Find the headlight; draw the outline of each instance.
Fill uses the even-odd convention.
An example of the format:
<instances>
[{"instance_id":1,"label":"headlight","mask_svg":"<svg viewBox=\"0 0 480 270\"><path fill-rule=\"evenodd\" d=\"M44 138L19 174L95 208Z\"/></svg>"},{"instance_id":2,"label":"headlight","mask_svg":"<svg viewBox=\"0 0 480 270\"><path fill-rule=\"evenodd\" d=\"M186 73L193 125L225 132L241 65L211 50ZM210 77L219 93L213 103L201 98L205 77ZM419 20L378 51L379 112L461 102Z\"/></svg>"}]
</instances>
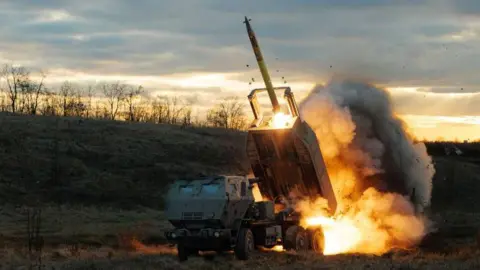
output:
<instances>
[{"instance_id":1,"label":"headlight","mask_svg":"<svg viewBox=\"0 0 480 270\"><path fill-rule=\"evenodd\" d=\"M176 238L176 234L174 233L172 233L171 236L172 238Z\"/></svg>"},{"instance_id":2,"label":"headlight","mask_svg":"<svg viewBox=\"0 0 480 270\"><path fill-rule=\"evenodd\" d=\"M220 235L220 233L219 232L215 232L214 235L215 237L219 237Z\"/></svg>"}]
</instances>

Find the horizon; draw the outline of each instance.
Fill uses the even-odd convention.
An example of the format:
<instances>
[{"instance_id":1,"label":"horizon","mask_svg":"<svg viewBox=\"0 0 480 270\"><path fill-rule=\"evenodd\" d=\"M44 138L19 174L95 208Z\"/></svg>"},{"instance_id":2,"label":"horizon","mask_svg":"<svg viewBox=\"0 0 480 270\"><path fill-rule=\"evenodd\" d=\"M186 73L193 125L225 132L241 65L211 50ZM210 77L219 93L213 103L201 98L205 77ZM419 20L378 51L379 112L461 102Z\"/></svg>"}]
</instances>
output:
<instances>
[{"instance_id":1,"label":"horizon","mask_svg":"<svg viewBox=\"0 0 480 270\"><path fill-rule=\"evenodd\" d=\"M472 141L480 138L480 107L475 105L480 99L480 78L475 73L480 67L478 60L480 32L480 2L464 0L458 1L436 0L394 2L370 0L359 3L355 1L300 1L296 2L264 0L260 2L246 1L241 4L210 0L206 1L142 1L136 2L101 0L93 6L86 3L48 0L41 3L18 1L0 4L0 10L4 43L0 45L0 64L12 63L28 67L34 71L45 70L48 74L45 82L54 89L64 81L84 83L98 81L119 81L144 86L153 97L157 94L185 97L194 100L195 106L207 108L222 98L233 95L247 102L247 96L251 89L264 87L243 22L244 16L250 18L275 86L290 86L300 101L317 83L324 84L333 76L358 77L388 90L398 116L405 120L416 137L434 140L439 137Z\"/></svg>"}]
</instances>

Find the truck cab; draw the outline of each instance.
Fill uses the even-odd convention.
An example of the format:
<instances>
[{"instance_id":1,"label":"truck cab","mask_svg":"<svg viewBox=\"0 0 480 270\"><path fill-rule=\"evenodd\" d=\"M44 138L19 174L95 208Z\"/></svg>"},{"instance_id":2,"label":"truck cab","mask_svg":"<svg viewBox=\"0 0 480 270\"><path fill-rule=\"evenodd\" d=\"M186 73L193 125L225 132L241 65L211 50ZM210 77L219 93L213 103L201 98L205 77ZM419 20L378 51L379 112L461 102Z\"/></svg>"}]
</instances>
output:
<instances>
[{"instance_id":1,"label":"truck cab","mask_svg":"<svg viewBox=\"0 0 480 270\"><path fill-rule=\"evenodd\" d=\"M180 259L185 260L188 255L195 254L199 251L212 251L231 250L240 227L251 205L255 203L253 194L247 176L232 176L221 175L204 177L192 180L180 180L173 183L170 187L167 195L165 212L168 220L176 228L165 233L165 237L170 241L176 243Z\"/></svg>"}]
</instances>

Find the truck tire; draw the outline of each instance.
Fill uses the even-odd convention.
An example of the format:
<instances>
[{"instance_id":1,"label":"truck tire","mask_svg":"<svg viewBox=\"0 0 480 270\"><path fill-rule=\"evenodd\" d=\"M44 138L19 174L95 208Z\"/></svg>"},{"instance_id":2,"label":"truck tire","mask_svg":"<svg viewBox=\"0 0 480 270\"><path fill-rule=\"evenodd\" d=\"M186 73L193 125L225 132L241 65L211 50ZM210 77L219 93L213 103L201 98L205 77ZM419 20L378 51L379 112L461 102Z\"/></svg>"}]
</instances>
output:
<instances>
[{"instance_id":1,"label":"truck tire","mask_svg":"<svg viewBox=\"0 0 480 270\"><path fill-rule=\"evenodd\" d=\"M180 262L182 262L188 260L188 256L189 254L188 250L184 245L184 244L180 242L177 246L177 255Z\"/></svg>"},{"instance_id":2,"label":"truck tire","mask_svg":"<svg viewBox=\"0 0 480 270\"><path fill-rule=\"evenodd\" d=\"M287 250L304 251L308 250L309 243L308 240L308 236L306 232L302 227L295 225L289 227L286 231L285 235L285 239L284 248Z\"/></svg>"},{"instance_id":3,"label":"truck tire","mask_svg":"<svg viewBox=\"0 0 480 270\"><path fill-rule=\"evenodd\" d=\"M240 260L248 260L250 256L250 254L255 248L254 238L253 234L251 230L247 228L241 228L238 235L238 239L234 249L235 256Z\"/></svg>"},{"instance_id":4,"label":"truck tire","mask_svg":"<svg viewBox=\"0 0 480 270\"><path fill-rule=\"evenodd\" d=\"M323 254L324 249L325 245L325 240L324 233L322 228L316 228L311 231L310 236L312 250L316 252L317 253Z\"/></svg>"}]
</instances>

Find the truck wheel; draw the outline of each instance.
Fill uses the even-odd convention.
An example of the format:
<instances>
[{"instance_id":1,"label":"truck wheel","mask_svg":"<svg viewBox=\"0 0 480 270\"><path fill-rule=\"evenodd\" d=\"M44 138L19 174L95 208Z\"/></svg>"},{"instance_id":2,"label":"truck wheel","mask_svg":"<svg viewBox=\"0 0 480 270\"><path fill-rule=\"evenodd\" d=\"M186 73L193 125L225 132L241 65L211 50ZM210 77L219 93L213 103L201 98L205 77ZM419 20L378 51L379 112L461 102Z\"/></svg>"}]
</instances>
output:
<instances>
[{"instance_id":1,"label":"truck wheel","mask_svg":"<svg viewBox=\"0 0 480 270\"><path fill-rule=\"evenodd\" d=\"M188 253L189 253L187 248L185 247L183 243L178 243L177 248L177 255L180 262L182 262L188 260Z\"/></svg>"},{"instance_id":2,"label":"truck wheel","mask_svg":"<svg viewBox=\"0 0 480 270\"><path fill-rule=\"evenodd\" d=\"M302 227L295 225L289 227L286 231L284 247L287 250L306 251L308 248L308 238L306 232Z\"/></svg>"},{"instance_id":3,"label":"truck wheel","mask_svg":"<svg viewBox=\"0 0 480 270\"><path fill-rule=\"evenodd\" d=\"M313 250L317 253L319 253L323 254L325 244L325 240L323 230L320 228L315 228L311 233L311 246Z\"/></svg>"},{"instance_id":4,"label":"truck wheel","mask_svg":"<svg viewBox=\"0 0 480 270\"><path fill-rule=\"evenodd\" d=\"M234 249L235 254L238 260L245 260L249 259L250 255L250 254L254 249L255 247L254 238L253 234L251 230L247 228L241 228L239 232L238 239Z\"/></svg>"}]
</instances>

